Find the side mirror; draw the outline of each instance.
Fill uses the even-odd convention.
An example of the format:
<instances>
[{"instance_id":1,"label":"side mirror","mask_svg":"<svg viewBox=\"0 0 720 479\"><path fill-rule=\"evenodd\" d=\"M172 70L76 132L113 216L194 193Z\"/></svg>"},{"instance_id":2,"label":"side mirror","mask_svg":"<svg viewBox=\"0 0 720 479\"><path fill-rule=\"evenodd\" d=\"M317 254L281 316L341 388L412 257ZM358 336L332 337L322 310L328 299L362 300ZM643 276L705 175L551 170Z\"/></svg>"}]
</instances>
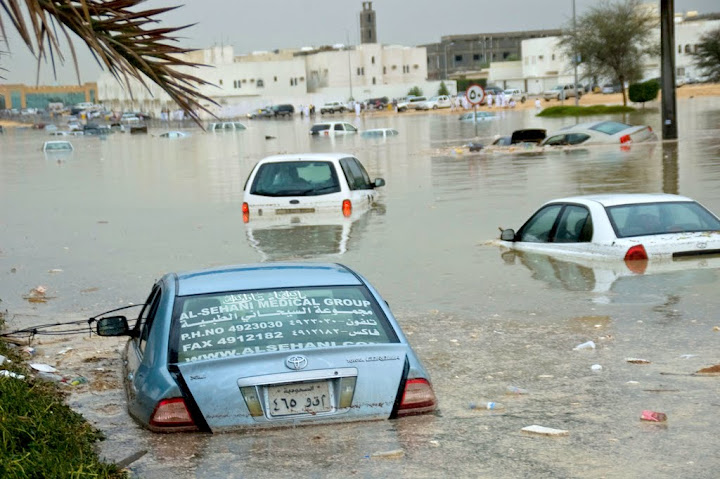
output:
<instances>
[{"instance_id":1,"label":"side mirror","mask_svg":"<svg viewBox=\"0 0 720 479\"><path fill-rule=\"evenodd\" d=\"M385 186L385 180L382 178L376 178L374 181L374 186L375 188Z\"/></svg>"},{"instance_id":2,"label":"side mirror","mask_svg":"<svg viewBox=\"0 0 720 479\"><path fill-rule=\"evenodd\" d=\"M110 316L97 320L96 332L100 336L121 336L130 335L130 332L126 316Z\"/></svg>"},{"instance_id":3,"label":"side mirror","mask_svg":"<svg viewBox=\"0 0 720 479\"><path fill-rule=\"evenodd\" d=\"M512 229L504 229L506 230L502 230L500 237L501 241L515 241L515 231Z\"/></svg>"}]
</instances>

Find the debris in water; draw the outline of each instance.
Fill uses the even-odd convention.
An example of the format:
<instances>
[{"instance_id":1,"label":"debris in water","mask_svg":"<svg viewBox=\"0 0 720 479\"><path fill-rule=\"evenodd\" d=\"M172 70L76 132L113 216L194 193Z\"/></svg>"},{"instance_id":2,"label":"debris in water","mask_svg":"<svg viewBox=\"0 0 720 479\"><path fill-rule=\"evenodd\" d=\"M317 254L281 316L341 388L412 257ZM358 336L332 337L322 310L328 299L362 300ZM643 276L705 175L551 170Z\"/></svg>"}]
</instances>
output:
<instances>
[{"instance_id":1,"label":"debris in water","mask_svg":"<svg viewBox=\"0 0 720 479\"><path fill-rule=\"evenodd\" d=\"M392 450L383 452L374 453L369 457L376 458L398 458L402 457L406 454L405 453L403 449L394 449L396 450Z\"/></svg>"},{"instance_id":2,"label":"debris in water","mask_svg":"<svg viewBox=\"0 0 720 479\"><path fill-rule=\"evenodd\" d=\"M551 428L538 425L533 425L522 428L521 431L536 434L550 436L565 436L569 435L569 430L564 430Z\"/></svg>"},{"instance_id":3,"label":"debris in water","mask_svg":"<svg viewBox=\"0 0 720 479\"><path fill-rule=\"evenodd\" d=\"M508 386L507 388L507 392L508 394L512 394L521 395L528 394L528 390L526 389L520 388L516 386Z\"/></svg>"},{"instance_id":4,"label":"debris in water","mask_svg":"<svg viewBox=\"0 0 720 479\"><path fill-rule=\"evenodd\" d=\"M23 296L23 298L30 302L34 302L43 303L52 298L53 297L46 296L47 288L41 285L40 285L30 291L27 295Z\"/></svg>"},{"instance_id":5,"label":"debris in water","mask_svg":"<svg viewBox=\"0 0 720 479\"><path fill-rule=\"evenodd\" d=\"M596 345L593 341L588 341L586 342L581 344L572 349L576 351L578 350L591 349L595 349Z\"/></svg>"},{"instance_id":6,"label":"debris in water","mask_svg":"<svg viewBox=\"0 0 720 479\"><path fill-rule=\"evenodd\" d=\"M701 369L696 372L699 374L720 374L720 364L719 364L717 365L716 365Z\"/></svg>"},{"instance_id":7,"label":"debris in water","mask_svg":"<svg viewBox=\"0 0 720 479\"><path fill-rule=\"evenodd\" d=\"M643 410L640 418L642 421L657 422L666 422L667 418L666 414L660 412L656 412L648 410Z\"/></svg>"},{"instance_id":8,"label":"debris in water","mask_svg":"<svg viewBox=\"0 0 720 479\"><path fill-rule=\"evenodd\" d=\"M651 364L651 361L645 359L637 358L626 358L626 362L634 364Z\"/></svg>"},{"instance_id":9,"label":"debris in water","mask_svg":"<svg viewBox=\"0 0 720 479\"><path fill-rule=\"evenodd\" d=\"M602 365L598 364L594 364L591 366L591 370L594 371L601 371L603 369Z\"/></svg>"},{"instance_id":10,"label":"debris in water","mask_svg":"<svg viewBox=\"0 0 720 479\"><path fill-rule=\"evenodd\" d=\"M57 369L47 364L39 363L30 363L29 366L33 369L40 372L53 373L57 372Z\"/></svg>"},{"instance_id":11,"label":"debris in water","mask_svg":"<svg viewBox=\"0 0 720 479\"><path fill-rule=\"evenodd\" d=\"M47 272L50 273L60 273L64 271L61 269L51 269Z\"/></svg>"},{"instance_id":12,"label":"debris in water","mask_svg":"<svg viewBox=\"0 0 720 479\"><path fill-rule=\"evenodd\" d=\"M17 379L21 380L25 379L25 376L20 374L15 373L11 371L5 370L0 370L0 377L8 377Z\"/></svg>"}]
</instances>

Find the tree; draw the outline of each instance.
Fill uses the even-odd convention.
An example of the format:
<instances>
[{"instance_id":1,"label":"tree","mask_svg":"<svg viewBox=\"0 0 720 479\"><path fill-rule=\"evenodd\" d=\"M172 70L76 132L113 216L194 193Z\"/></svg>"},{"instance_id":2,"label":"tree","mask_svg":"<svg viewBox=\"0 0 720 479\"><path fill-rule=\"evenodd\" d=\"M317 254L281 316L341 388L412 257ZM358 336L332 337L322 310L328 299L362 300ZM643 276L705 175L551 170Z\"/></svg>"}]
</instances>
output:
<instances>
[{"instance_id":1,"label":"tree","mask_svg":"<svg viewBox=\"0 0 720 479\"><path fill-rule=\"evenodd\" d=\"M411 88L408 93L408 96L422 96L423 94L422 90L417 86L415 86Z\"/></svg>"},{"instance_id":2,"label":"tree","mask_svg":"<svg viewBox=\"0 0 720 479\"><path fill-rule=\"evenodd\" d=\"M76 34L91 51L100 65L106 67L109 72L130 89L130 77L135 77L145 86L147 79L157 84L191 117L199 123L198 110L210 111L200 101L215 102L198 91L196 87L210 83L184 72L191 67L197 67L202 65L182 59L182 55L193 50L167 44L179 40L175 33L190 26L174 27L156 27L158 16L178 7L157 8L148 10L139 10L135 8L147 0L0 0L3 13L0 17L0 40L7 45L7 38L1 17L6 15L19 35L38 61L38 70L42 60L50 60L54 73L56 59L63 64L65 59L60 49L60 34L66 38L78 78L80 77L76 54L68 32Z\"/></svg>"},{"instance_id":3,"label":"tree","mask_svg":"<svg viewBox=\"0 0 720 479\"><path fill-rule=\"evenodd\" d=\"M707 75L709 80L716 82L720 81L720 27L702 35L697 46L697 50L692 53L696 65L703 70L704 74Z\"/></svg>"},{"instance_id":4,"label":"tree","mask_svg":"<svg viewBox=\"0 0 720 479\"><path fill-rule=\"evenodd\" d=\"M448 95L450 94L444 81L442 81L439 87L437 95Z\"/></svg>"},{"instance_id":5,"label":"tree","mask_svg":"<svg viewBox=\"0 0 720 479\"><path fill-rule=\"evenodd\" d=\"M651 101L656 99L660 90L660 84L655 78L647 81L635 84L631 84L629 87L628 92L629 99L633 102L642 103L644 108L644 102Z\"/></svg>"},{"instance_id":6,"label":"tree","mask_svg":"<svg viewBox=\"0 0 720 479\"><path fill-rule=\"evenodd\" d=\"M565 54L570 58L585 66L585 76L605 76L611 78L621 85L639 80L643 76L642 69L643 61L646 57L659 55L660 49L658 38L655 34L659 21L652 9L640 4L639 0L626 0L616 4L605 0L597 6L592 7L588 13L578 18L576 30L571 27L564 30L561 38L560 45ZM627 97L623 88L623 105L627 106Z\"/></svg>"}]
</instances>

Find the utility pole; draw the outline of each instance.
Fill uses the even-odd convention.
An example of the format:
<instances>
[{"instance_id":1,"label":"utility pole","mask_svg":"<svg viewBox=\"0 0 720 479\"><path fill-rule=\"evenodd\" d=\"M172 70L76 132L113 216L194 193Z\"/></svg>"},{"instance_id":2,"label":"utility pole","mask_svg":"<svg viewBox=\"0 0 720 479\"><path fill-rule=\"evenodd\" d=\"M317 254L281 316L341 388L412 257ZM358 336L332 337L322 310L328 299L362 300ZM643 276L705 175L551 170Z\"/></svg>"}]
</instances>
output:
<instances>
[{"instance_id":1,"label":"utility pole","mask_svg":"<svg viewBox=\"0 0 720 479\"><path fill-rule=\"evenodd\" d=\"M575 105L577 107L579 104L579 98L577 86L578 82L578 56L575 46L573 49L574 81ZM576 16L575 0L572 0L573 29L573 33L574 45L576 45L577 41Z\"/></svg>"},{"instance_id":2,"label":"utility pole","mask_svg":"<svg viewBox=\"0 0 720 479\"><path fill-rule=\"evenodd\" d=\"M352 90L352 80L351 59L351 55L349 41L349 33L346 29L346 38L347 42L346 44L346 48L348 52L348 63L349 79L350 101L354 100Z\"/></svg>"},{"instance_id":3,"label":"utility pole","mask_svg":"<svg viewBox=\"0 0 720 479\"><path fill-rule=\"evenodd\" d=\"M677 139L676 106L675 59L674 24L674 0L661 0L661 66L662 96L662 135L663 139Z\"/></svg>"}]
</instances>

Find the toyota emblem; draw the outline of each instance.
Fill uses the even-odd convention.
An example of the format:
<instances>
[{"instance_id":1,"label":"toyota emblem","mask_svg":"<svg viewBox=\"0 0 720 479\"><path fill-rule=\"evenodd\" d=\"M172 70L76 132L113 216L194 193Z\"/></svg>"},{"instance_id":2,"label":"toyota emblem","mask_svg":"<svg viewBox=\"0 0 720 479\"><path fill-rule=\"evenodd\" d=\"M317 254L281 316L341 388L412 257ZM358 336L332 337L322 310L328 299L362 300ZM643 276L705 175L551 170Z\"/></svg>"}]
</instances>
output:
<instances>
[{"instance_id":1,"label":"toyota emblem","mask_svg":"<svg viewBox=\"0 0 720 479\"><path fill-rule=\"evenodd\" d=\"M295 370L299 370L303 369L308 365L308 361L306 357L301 355L294 355L286 358L286 366L290 369Z\"/></svg>"}]
</instances>

